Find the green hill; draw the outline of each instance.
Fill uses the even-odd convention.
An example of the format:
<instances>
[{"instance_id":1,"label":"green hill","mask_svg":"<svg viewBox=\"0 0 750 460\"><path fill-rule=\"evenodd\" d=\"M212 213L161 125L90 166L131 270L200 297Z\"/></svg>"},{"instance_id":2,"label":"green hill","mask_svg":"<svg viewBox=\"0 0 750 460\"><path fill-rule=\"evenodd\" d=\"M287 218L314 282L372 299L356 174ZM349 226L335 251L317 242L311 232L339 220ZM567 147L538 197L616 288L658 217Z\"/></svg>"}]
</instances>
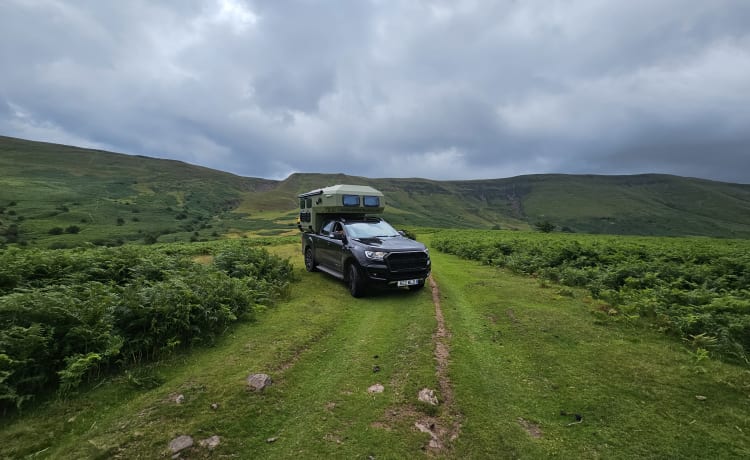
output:
<instances>
[{"instance_id":1,"label":"green hill","mask_svg":"<svg viewBox=\"0 0 750 460\"><path fill-rule=\"evenodd\" d=\"M253 234L280 234L294 231L297 193L342 182L370 185L384 192L387 198L386 218L398 226L526 229L541 221L552 222L558 230L575 232L650 235L689 235L745 238L750 236L750 186L665 175L600 176L592 175L533 175L491 180L439 181L424 179L377 179L335 174L294 174L282 181L243 177L171 160L164 160L2 137L0 141L0 242L60 247L77 246L87 242L110 245L131 241L181 241Z\"/></svg>"}]
</instances>

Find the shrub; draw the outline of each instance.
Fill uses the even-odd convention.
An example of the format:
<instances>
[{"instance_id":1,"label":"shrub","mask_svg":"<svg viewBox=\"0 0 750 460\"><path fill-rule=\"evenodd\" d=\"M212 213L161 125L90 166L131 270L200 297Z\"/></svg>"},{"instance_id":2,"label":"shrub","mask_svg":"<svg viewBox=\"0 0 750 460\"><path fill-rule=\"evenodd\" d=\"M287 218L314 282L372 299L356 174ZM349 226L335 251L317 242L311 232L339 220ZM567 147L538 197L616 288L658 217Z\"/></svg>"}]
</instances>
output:
<instances>
[{"instance_id":1,"label":"shrub","mask_svg":"<svg viewBox=\"0 0 750 460\"><path fill-rule=\"evenodd\" d=\"M592 296L609 302L626 315L639 315L664 332L685 339L701 336L714 338L710 345L710 351L732 362L750 364L750 290L750 244L744 241L679 238L648 238L561 234L552 235L532 234L521 235L496 232L443 231L433 239L433 246L441 251L507 268L517 273L536 276L565 285L588 289ZM561 288L560 295L568 295L569 291Z\"/></svg>"},{"instance_id":2,"label":"shrub","mask_svg":"<svg viewBox=\"0 0 750 460\"><path fill-rule=\"evenodd\" d=\"M125 365L151 360L180 348L212 342L237 320L253 320L256 306L268 304L285 290L293 272L289 262L270 255L265 250L240 242L216 242L212 245L173 245L155 248L138 246L51 251L39 249L11 249L0 253L0 410L21 406L41 393L55 389L63 393L73 392L82 383L99 378L101 372L112 372ZM210 254L215 252L221 264L204 266L193 261L194 254Z\"/></svg>"}]
</instances>

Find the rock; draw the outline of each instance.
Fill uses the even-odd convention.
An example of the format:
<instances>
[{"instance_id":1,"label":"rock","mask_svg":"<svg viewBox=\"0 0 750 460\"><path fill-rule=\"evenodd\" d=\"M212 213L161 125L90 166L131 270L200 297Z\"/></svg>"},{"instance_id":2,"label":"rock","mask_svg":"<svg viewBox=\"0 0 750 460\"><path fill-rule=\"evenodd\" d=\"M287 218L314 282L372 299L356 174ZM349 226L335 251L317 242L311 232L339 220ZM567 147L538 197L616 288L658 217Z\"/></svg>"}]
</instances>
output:
<instances>
[{"instance_id":1,"label":"rock","mask_svg":"<svg viewBox=\"0 0 750 460\"><path fill-rule=\"evenodd\" d=\"M215 435L205 439L201 440L200 439L199 444L201 447L205 447L211 450L217 447L220 443L220 437L216 435Z\"/></svg>"},{"instance_id":2,"label":"rock","mask_svg":"<svg viewBox=\"0 0 750 460\"><path fill-rule=\"evenodd\" d=\"M698 400L699 400L703 401L707 399L707 397L702 395L697 395L694 397Z\"/></svg>"},{"instance_id":3,"label":"rock","mask_svg":"<svg viewBox=\"0 0 750 460\"><path fill-rule=\"evenodd\" d=\"M271 437L266 440L267 443L275 443L273 442L277 441L278 437Z\"/></svg>"},{"instance_id":4,"label":"rock","mask_svg":"<svg viewBox=\"0 0 750 460\"><path fill-rule=\"evenodd\" d=\"M374 366L373 367L373 373L376 373L380 371L380 366L376 365Z\"/></svg>"},{"instance_id":5,"label":"rock","mask_svg":"<svg viewBox=\"0 0 750 460\"><path fill-rule=\"evenodd\" d=\"M178 394L174 399L174 402L177 404L181 404L184 402L185 398L186 397L182 394Z\"/></svg>"},{"instance_id":6,"label":"rock","mask_svg":"<svg viewBox=\"0 0 750 460\"><path fill-rule=\"evenodd\" d=\"M426 425L422 423L418 422L415 422L415 426L420 432L433 434L432 430Z\"/></svg>"},{"instance_id":7,"label":"rock","mask_svg":"<svg viewBox=\"0 0 750 460\"><path fill-rule=\"evenodd\" d=\"M420 432L429 434L431 438L428 444L430 448L435 449L440 449L441 445L436 434L434 424L431 424L428 428L428 426L424 424L419 422L415 422L415 426Z\"/></svg>"},{"instance_id":8,"label":"rock","mask_svg":"<svg viewBox=\"0 0 750 460\"><path fill-rule=\"evenodd\" d=\"M192 447L194 442L192 437L187 435L182 435L170 441L169 445L169 449L170 449L172 453L177 453L187 448Z\"/></svg>"},{"instance_id":9,"label":"rock","mask_svg":"<svg viewBox=\"0 0 750 460\"><path fill-rule=\"evenodd\" d=\"M382 393L384 390L384 386L381 384L377 383L369 387L367 391L372 394L377 393Z\"/></svg>"},{"instance_id":10,"label":"rock","mask_svg":"<svg viewBox=\"0 0 750 460\"><path fill-rule=\"evenodd\" d=\"M272 380L270 376L266 374L261 373L257 374L253 374L248 377L246 382L249 390L254 391L261 391L268 386L272 384Z\"/></svg>"},{"instance_id":11,"label":"rock","mask_svg":"<svg viewBox=\"0 0 750 460\"><path fill-rule=\"evenodd\" d=\"M219 406L219 404L217 403L212 403L210 406L211 409L214 410L218 410Z\"/></svg>"},{"instance_id":12,"label":"rock","mask_svg":"<svg viewBox=\"0 0 750 460\"><path fill-rule=\"evenodd\" d=\"M425 388L419 391L418 400L425 403L435 406L437 406L439 403L437 396L434 394L434 390L429 389Z\"/></svg>"}]
</instances>

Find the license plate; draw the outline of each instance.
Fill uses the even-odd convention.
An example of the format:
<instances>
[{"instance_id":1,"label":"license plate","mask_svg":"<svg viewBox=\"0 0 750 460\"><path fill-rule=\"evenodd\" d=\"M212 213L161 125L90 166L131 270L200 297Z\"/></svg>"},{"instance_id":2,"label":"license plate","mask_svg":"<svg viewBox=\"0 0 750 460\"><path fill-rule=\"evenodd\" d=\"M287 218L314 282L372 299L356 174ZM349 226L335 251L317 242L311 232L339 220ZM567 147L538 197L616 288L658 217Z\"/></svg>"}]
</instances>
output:
<instances>
[{"instance_id":1,"label":"license plate","mask_svg":"<svg viewBox=\"0 0 750 460\"><path fill-rule=\"evenodd\" d=\"M410 280L405 280L397 281L397 286L400 287L416 285L418 285L420 281L419 279L412 279Z\"/></svg>"}]
</instances>

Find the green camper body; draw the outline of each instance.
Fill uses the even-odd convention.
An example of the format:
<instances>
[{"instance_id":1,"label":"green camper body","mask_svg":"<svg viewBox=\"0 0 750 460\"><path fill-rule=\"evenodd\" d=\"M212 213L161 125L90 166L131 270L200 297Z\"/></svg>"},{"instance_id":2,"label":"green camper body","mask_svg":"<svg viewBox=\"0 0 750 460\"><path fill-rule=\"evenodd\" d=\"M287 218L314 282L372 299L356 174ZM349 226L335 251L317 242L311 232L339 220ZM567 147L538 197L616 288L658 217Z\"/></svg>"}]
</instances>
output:
<instances>
[{"instance_id":1,"label":"green camper body","mask_svg":"<svg viewBox=\"0 0 750 460\"><path fill-rule=\"evenodd\" d=\"M298 220L298 226L301 231L306 232L318 233L325 220L333 216L350 215L354 218L372 214L381 214L384 210L384 195L379 191L369 186L349 185L335 185L304 193L299 195L300 214Z\"/></svg>"}]
</instances>

